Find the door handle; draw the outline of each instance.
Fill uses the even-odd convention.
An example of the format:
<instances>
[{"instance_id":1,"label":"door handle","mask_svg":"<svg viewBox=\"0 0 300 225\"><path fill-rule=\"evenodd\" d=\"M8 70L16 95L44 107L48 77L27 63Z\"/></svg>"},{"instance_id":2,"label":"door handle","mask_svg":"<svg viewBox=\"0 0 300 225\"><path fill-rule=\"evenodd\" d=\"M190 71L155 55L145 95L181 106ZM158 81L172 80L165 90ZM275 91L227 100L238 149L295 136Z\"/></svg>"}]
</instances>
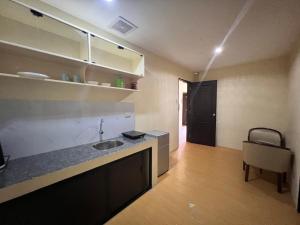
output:
<instances>
[{"instance_id":1,"label":"door handle","mask_svg":"<svg viewBox=\"0 0 300 225\"><path fill-rule=\"evenodd\" d=\"M216 117L216 113L213 113L212 116L215 117Z\"/></svg>"}]
</instances>

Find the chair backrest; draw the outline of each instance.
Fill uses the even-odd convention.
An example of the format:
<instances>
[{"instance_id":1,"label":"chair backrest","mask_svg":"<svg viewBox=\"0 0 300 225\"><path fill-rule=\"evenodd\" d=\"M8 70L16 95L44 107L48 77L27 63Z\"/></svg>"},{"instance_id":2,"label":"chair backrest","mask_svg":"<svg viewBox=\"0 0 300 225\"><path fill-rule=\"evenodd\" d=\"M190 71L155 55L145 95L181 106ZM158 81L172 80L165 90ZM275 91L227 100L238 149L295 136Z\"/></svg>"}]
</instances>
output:
<instances>
[{"instance_id":1,"label":"chair backrest","mask_svg":"<svg viewBox=\"0 0 300 225\"><path fill-rule=\"evenodd\" d=\"M268 128L264 128L258 127L260 128L253 128L249 130L248 135L248 141L251 142L273 146L282 147L284 148L285 146L284 138L280 132L276 130Z\"/></svg>"}]
</instances>

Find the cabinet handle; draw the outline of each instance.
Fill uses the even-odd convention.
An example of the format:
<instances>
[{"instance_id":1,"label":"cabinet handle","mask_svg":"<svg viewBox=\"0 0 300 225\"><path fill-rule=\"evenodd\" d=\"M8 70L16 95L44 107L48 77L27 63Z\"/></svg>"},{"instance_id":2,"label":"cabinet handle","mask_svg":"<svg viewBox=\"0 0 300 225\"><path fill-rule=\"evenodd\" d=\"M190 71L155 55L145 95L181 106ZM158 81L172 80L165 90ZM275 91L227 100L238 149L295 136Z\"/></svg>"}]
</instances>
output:
<instances>
[{"instance_id":1,"label":"cabinet handle","mask_svg":"<svg viewBox=\"0 0 300 225\"><path fill-rule=\"evenodd\" d=\"M41 13L35 10L31 9L30 8L30 12L34 15L33 16L39 17L43 17L44 15Z\"/></svg>"}]
</instances>

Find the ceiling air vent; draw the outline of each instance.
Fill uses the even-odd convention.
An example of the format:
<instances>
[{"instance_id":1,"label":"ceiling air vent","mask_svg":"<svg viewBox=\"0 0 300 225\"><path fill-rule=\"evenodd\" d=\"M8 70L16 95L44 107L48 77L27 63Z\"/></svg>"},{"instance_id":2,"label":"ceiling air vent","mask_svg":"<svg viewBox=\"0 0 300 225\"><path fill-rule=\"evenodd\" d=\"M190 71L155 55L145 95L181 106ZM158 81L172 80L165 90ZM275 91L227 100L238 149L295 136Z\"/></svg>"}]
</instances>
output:
<instances>
[{"instance_id":1,"label":"ceiling air vent","mask_svg":"<svg viewBox=\"0 0 300 225\"><path fill-rule=\"evenodd\" d=\"M117 31L123 34L127 34L133 31L138 28L136 25L124 18L120 16L117 19L111 26L112 29Z\"/></svg>"}]
</instances>

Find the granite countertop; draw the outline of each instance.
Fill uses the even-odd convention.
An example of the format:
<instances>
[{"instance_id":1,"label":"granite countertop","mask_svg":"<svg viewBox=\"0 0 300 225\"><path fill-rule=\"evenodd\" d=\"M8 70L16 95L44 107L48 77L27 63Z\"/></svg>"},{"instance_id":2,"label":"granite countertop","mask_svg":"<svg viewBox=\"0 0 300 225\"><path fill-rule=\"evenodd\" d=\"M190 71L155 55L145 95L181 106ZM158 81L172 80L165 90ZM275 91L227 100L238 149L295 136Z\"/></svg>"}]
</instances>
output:
<instances>
[{"instance_id":1,"label":"granite countertop","mask_svg":"<svg viewBox=\"0 0 300 225\"><path fill-rule=\"evenodd\" d=\"M9 161L8 165L6 169L0 172L0 188L3 188L28 180L53 172L72 166L91 160L113 154L116 152L124 151L129 148L142 143L143 143L153 139L148 136L144 136L146 137L136 140L131 140L127 138L121 137L110 139L111 140L118 140L123 142L124 144L120 146L106 150L97 150L92 147L95 144L99 142L82 145L63 149L40 154L16 159Z\"/></svg>"}]
</instances>

